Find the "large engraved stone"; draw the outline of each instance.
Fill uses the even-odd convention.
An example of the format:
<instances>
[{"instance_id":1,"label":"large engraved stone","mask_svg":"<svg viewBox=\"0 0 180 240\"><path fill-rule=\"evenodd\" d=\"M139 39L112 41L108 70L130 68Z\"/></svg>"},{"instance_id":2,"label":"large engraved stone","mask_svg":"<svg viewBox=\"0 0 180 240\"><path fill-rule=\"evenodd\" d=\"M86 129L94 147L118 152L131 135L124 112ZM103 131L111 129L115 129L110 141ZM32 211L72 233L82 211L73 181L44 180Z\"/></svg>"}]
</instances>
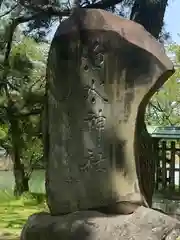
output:
<instances>
[{"instance_id":1,"label":"large engraved stone","mask_svg":"<svg viewBox=\"0 0 180 240\"><path fill-rule=\"evenodd\" d=\"M61 214L80 210L110 206L115 206L118 202L119 212L128 213L133 211L124 208L126 203L151 204L151 200L153 188L153 172L155 155L152 140L146 130L144 123L144 116L146 105L151 97L163 84L173 72L173 65L166 55L162 46L140 25L128 20L123 19L103 10L89 10L81 9L60 25L53 39L49 54L47 72L48 89L47 93L46 120L45 147L48 166L46 180L46 187L49 206L52 214Z\"/></svg>"}]
</instances>

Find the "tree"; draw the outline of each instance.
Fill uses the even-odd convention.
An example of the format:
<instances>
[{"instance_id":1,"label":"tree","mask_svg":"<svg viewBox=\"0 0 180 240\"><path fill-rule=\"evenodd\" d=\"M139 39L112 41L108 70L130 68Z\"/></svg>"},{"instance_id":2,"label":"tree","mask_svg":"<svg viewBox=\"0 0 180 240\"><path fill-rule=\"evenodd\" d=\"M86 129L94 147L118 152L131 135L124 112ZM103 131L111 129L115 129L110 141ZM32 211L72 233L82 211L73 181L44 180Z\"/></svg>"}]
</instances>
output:
<instances>
[{"instance_id":1,"label":"tree","mask_svg":"<svg viewBox=\"0 0 180 240\"><path fill-rule=\"evenodd\" d=\"M180 80L179 82L180 76L180 71L178 67L173 75L163 86L152 98L147 108L146 117L146 121L148 125L163 126L179 126L180 124ZM177 45L173 44L169 46L167 50L174 60L175 64L178 65L180 64L180 47Z\"/></svg>"},{"instance_id":2,"label":"tree","mask_svg":"<svg viewBox=\"0 0 180 240\"><path fill-rule=\"evenodd\" d=\"M164 30L163 26L163 22L165 11L167 6L168 0L117 0L95 1L79 0L73 2L78 3L80 7L89 8L98 8L107 10L112 11L116 14L121 15L139 23L144 26L146 30L150 32L154 37L166 40L170 36ZM35 29L38 30L39 28L39 34L43 36L45 33L45 29L52 27L52 22L57 19L52 18L52 15L60 16L60 20L64 16L69 16L70 12L71 12L74 5L69 3L70 2L64 3L60 1L55 0L49 1L45 0L41 0L38 5L36 1L32 1L29 5L26 0L20 0L21 4L33 12L42 11L46 13L43 18L39 19L39 18L34 20L29 24L28 33ZM130 14L126 14L127 10L124 9L129 9Z\"/></svg>"},{"instance_id":3,"label":"tree","mask_svg":"<svg viewBox=\"0 0 180 240\"><path fill-rule=\"evenodd\" d=\"M39 52L40 47L31 39L23 36L21 42L17 43L15 40L8 59L8 68L5 80L3 74L5 70L4 64L0 70L1 98L0 98L1 120L1 124L8 126L8 131L5 137L1 138L1 144L12 157L15 180L15 190L14 188L15 195L20 195L25 191L29 191L28 183L34 164L38 160L42 157L41 131L40 124L41 111L43 102L45 81L44 82L45 71L44 56ZM25 170L25 164L28 169L28 171Z\"/></svg>"},{"instance_id":4,"label":"tree","mask_svg":"<svg viewBox=\"0 0 180 240\"><path fill-rule=\"evenodd\" d=\"M135 0L132 9L130 19L139 23L145 27L147 31L151 33L155 38L158 38L161 32L163 25L163 21L166 8L168 0Z\"/></svg>"}]
</instances>

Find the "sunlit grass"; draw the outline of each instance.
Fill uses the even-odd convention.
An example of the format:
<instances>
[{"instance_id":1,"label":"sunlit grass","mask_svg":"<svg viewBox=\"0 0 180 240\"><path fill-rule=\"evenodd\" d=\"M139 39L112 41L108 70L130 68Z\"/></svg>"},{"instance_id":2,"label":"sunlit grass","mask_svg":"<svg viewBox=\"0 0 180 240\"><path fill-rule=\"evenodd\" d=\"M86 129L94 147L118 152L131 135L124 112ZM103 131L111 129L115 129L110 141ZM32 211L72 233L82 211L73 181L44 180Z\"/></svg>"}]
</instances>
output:
<instances>
[{"instance_id":1,"label":"sunlit grass","mask_svg":"<svg viewBox=\"0 0 180 240\"><path fill-rule=\"evenodd\" d=\"M0 240L19 240L19 236L24 224L29 216L34 213L42 211L46 209L45 198L43 194L41 194L45 192L44 179L44 170L37 170L33 172L32 177L29 182L30 191L34 194L24 194L21 198L17 199L13 196L14 179L12 171L0 171Z\"/></svg>"},{"instance_id":2,"label":"sunlit grass","mask_svg":"<svg viewBox=\"0 0 180 240\"><path fill-rule=\"evenodd\" d=\"M0 239L7 240L19 240L19 236L24 224L27 220L28 217L32 214L42 211L48 211L45 201L45 197L41 194L24 194L21 198L17 199L10 193L6 191L0 191Z\"/></svg>"}]
</instances>

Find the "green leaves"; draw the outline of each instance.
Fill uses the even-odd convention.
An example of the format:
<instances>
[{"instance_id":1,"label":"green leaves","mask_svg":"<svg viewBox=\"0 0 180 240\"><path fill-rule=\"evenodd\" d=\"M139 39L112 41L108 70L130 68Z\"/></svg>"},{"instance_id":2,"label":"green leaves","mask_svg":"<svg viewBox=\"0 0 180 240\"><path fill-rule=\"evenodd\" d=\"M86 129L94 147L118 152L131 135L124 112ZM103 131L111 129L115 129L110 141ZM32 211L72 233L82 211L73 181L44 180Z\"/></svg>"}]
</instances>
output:
<instances>
[{"instance_id":1,"label":"green leaves","mask_svg":"<svg viewBox=\"0 0 180 240\"><path fill-rule=\"evenodd\" d=\"M18 39L14 38L11 51L9 58L9 64L8 68L3 66L4 52L0 47L0 125L0 145L4 147L8 153L13 155L13 134L15 134L14 139L18 142L19 156L22 163L26 166L27 176L31 174L35 164L42 159L43 153L41 135L40 116L44 98L45 88L45 73L46 67L47 45L37 44L33 39L21 35ZM18 125L18 130L14 129L11 123L15 118ZM6 79L3 79L3 72L7 69L8 74ZM5 36L2 29L2 36L5 42Z\"/></svg>"},{"instance_id":2,"label":"green leaves","mask_svg":"<svg viewBox=\"0 0 180 240\"><path fill-rule=\"evenodd\" d=\"M8 131L7 125L6 125L2 124L4 125L0 125L0 140L4 140L7 139Z\"/></svg>"},{"instance_id":3,"label":"green leaves","mask_svg":"<svg viewBox=\"0 0 180 240\"><path fill-rule=\"evenodd\" d=\"M152 98L147 108L146 115L146 119L147 123L151 125L155 125L168 126L175 125L179 126L180 124L180 72L180 68L177 68L175 73L173 75L163 86ZM168 48L168 52L171 57L175 63L175 64L179 64L180 62L180 46L176 45L170 45Z\"/></svg>"}]
</instances>

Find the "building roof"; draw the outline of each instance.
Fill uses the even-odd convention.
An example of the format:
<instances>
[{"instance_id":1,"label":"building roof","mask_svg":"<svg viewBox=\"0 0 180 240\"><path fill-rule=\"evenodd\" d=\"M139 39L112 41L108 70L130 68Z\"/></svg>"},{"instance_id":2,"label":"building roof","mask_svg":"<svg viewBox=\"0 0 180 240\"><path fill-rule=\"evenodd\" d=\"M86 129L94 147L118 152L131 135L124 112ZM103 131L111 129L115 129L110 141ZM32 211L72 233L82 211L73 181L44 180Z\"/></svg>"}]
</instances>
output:
<instances>
[{"instance_id":1,"label":"building roof","mask_svg":"<svg viewBox=\"0 0 180 240\"><path fill-rule=\"evenodd\" d=\"M164 127L155 127L154 131L153 131L150 133L152 137L156 138L167 139L180 139L180 127L168 126Z\"/></svg>"}]
</instances>

